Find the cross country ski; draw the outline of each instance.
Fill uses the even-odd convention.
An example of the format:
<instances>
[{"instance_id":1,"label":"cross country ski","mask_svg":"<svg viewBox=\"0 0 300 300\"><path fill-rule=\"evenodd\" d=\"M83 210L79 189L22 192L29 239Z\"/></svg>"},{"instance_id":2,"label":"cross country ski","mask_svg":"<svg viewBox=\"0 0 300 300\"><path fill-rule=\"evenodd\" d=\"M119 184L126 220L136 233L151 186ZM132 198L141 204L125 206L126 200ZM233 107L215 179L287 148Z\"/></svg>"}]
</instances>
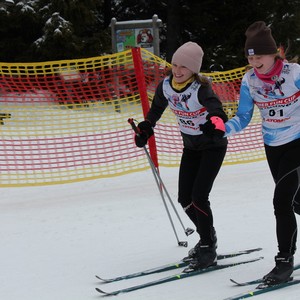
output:
<instances>
[{"instance_id":1,"label":"cross country ski","mask_svg":"<svg viewBox=\"0 0 300 300\"><path fill-rule=\"evenodd\" d=\"M262 283L262 278L257 278L259 279L256 279L248 281L243 282L239 282L233 279L230 279L230 281L236 285L241 286L245 286L249 285L258 284ZM294 267L294 271L300 269L300 264L296 264Z\"/></svg>"},{"instance_id":2,"label":"cross country ski","mask_svg":"<svg viewBox=\"0 0 300 300\"><path fill-rule=\"evenodd\" d=\"M113 291L109 292L107 292L99 288L96 288L96 291L104 295L110 296L111 295L117 295L122 293L126 293L144 288L161 284L194 276L214 271L232 267L244 264L255 262L263 258L264 257L259 257L257 258L251 259L243 261L235 262L226 264L222 264L209 267L205 269L201 269L187 273L182 272L178 274L172 275L159 279L152 281L147 282L143 284L135 285L131 286L131 287Z\"/></svg>"},{"instance_id":3,"label":"cross country ski","mask_svg":"<svg viewBox=\"0 0 300 300\"><path fill-rule=\"evenodd\" d=\"M222 300L237 300L249 298L254 296L267 293L280 289L285 288L290 286L295 285L300 283L300 280L296 279L298 280L293 280L286 282L274 285L265 286L264 288L259 288L257 287L249 291L238 294L227 298Z\"/></svg>"},{"instance_id":4,"label":"cross country ski","mask_svg":"<svg viewBox=\"0 0 300 300\"><path fill-rule=\"evenodd\" d=\"M156 273L159 273L175 269L178 269L186 266L190 263L189 262L185 262L181 260L176 262L160 266L145 270L137 272L111 278L103 278L97 275L95 275L97 279L101 280L102 282L107 283L129 279L143 276ZM262 248L251 248L253 249L240 250L242 251L233 252L225 254L219 254L217 258L219 260L236 257L239 256L248 254L262 250Z\"/></svg>"}]
</instances>

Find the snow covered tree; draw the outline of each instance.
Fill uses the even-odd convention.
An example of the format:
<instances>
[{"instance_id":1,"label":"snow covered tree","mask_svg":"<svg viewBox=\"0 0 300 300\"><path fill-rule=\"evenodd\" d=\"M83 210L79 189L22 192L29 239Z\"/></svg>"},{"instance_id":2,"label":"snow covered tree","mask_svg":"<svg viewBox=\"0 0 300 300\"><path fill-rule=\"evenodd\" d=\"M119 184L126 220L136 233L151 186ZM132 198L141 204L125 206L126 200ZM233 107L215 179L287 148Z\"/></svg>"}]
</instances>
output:
<instances>
[{"instance_id":1,"label":"snow covered tree","mask_svg":"<svg viewBox=\"0 0 300 300\"><path fill-rule=\"evenodd\" d=\"M18 61L37 61L79 58L100 55L111 51L110 29L103 26L104 20L102 9L103 1L95 0L82 1L72 0L58 0L54 1L46 0L35 0L25 1L15 0L15 4L10 7L0 10L0 30L2 41L0 48L0 60L9 62Z\"/></svg>"},{"instance_id":2,"label":"snow covered tree","mask_svg":"<svg viewBox=\"0 0 300 300\"><path fill-rule=\"evenodd\" d=\"M99 55L110 50L110 37L107 33L101 26L102 19L98 12L101 8L101 2L94 0L83 1L73 0L74 1L58 0L50 1L40 0L39 3L41 12L45 20L44 35L35 42L35 47L39 56L44 59L49 59L49 55L53 57L50 59L78 58ZM56 54L53 56L53 51Z\"/></svg>"},{"instance_id":3,"label":"snow covered tree","mask_svg":"<svg viewBox=\"0 0 300 300\"><path fill-rule=\"evenodd\" d=\"M20 1L14 5L10 5L5 8L0 9L0 33L1 37L0 52L0 59L3 61L27 61L30 56L30 46L33 40L39 36L41 32L38 14L36 12L32 6L31 0L27 3Z\"/></svg>"},{"instance_id":4,"label":"snow covered tree","mask_svg":"<svg viewBox=\"0 0 300 300\"><path fill-rule=\"evenodd\" d=\"M50 60L69 59L73 57L77 57L81 50L81 46L74 32L72 24L64 19L58 12L52 14L51 18L47 20L43 30L44 32L43 36L35 41L34 45L37 57L41 57L45 60Z\"/></svg>"},{"instance_id":5,"label":"snow covered tree","mask_svg":"<svg viewBox=\"0 0 300 300\"><path fill-rule=\"evenodd\" d=\"M132 0L21 0L15 0L13 4L0 9L0 32L1 36L0 53L0 61L39 61L70 58L78 58L95 56L111 52L111 32L109 26L112 16L119 21L151 19L155 13L162 21L160 32L161 42L160 46L161 56L170 61L172 55L179 45L189 40L197 42L203 47L205 54L203 62L203 70L209 71L210 65L222 66L226 69L238 67L246 64L243 50L245 37L244 33L247 27L255 21L262 20L272 27L273 34L276 42L288 50L288 58L299 55L300 51L299 33L300 29L300 0L274 0L270 6L270 0L256 0L240 1L237 6L236 0L145 0L138 1Z\"/></svg>"}]
</instances>

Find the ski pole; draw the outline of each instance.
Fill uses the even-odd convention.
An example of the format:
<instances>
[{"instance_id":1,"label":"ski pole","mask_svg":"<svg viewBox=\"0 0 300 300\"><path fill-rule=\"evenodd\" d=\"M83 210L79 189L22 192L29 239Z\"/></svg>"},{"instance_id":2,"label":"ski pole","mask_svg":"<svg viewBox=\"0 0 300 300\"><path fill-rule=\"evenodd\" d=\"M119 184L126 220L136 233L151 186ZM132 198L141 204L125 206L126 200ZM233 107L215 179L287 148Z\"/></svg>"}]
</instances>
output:
<instances>
[{"instance_id":1,"label":"ski pole","mask_svg":"<svg viewBox=\"0 0 300 300\"><path fill-rule=\"evenodd\" d=\"M185 228L176 208L164 184L160 175L159 176L159 172L155 166L153 161L146 147L147 146L143 146L144 149L153 174L160 193L165 207L172 226L176 237L178 242L178 245L187 247L187 242L180 242L177 235L169 210L167 206L163 192L164 191L176 215L186 235L187 236L193 233L194 231L193 229L189 228ZM133 119L128 119L128 121L135 133L138 135L140 134L139 130L136 126Z\"/></svg>"},{"instance_id":2,"label":"ski pole","mask_svg":"<svg viewBox=\"0 0 300 300\"><path fill-rule=\"evenodd\" d=\"M158 171L153 162L147 149L144 150L146 150L145 152L147 156L149 162L152 169L153 174L156 176L157 182L161 184L159 186L161 190L162 187L164 191L174 211L184 231L187 236L193 233L194 231L193 229L189 228L185 228L176 208L166 188Z\"/></svg>"},{"instance_id":3,"label":"ski pole","mask_svg":"<svg viewBox=\"0 0 300 300\"><path fill-rule=\"evenodd\" d=\"M159 191L165 208L170 222L176 238L178 245L181 246L187 247L188 245L187 241L180 241L173 222L170 212L166 203L161 185L159 185L159 181L157 175L156 169L152 160L145 146L143 148L145 152L149 163L153 174ZM137 136L138 135L140 134L139 130L136 126L133 120L134 119L128 119L128 121L132 127Z\"/></svg>"},{"instance_id":4,"label":"ski pole","mask_svg":"<svg viewBox=\"0 0 300 300\"><path fill-rule=\"evenodd\" d=\"M194 231L193 229L189 228L185 228L176 208L173 202L159 173L159 172L155 166L155 165L146 147L145 146L143 147L146 154L153 173L156 180L158 184L160 183L161 184L157 186L161 189L161 186L165 192L168 199L180 223L184 231L187 236L193 233ZM136 134L139 134L139 130L136 126L133 119L129 119L128 121L131 125Z\"/></svg>"}]
</instances>

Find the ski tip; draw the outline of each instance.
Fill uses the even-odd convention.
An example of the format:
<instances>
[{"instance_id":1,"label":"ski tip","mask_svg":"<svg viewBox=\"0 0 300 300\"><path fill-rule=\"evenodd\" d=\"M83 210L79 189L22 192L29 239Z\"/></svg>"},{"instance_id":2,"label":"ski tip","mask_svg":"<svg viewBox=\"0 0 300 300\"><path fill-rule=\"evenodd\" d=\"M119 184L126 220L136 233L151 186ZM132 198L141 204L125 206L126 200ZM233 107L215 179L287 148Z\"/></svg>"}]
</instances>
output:
<instances>
[{"instance_id":1,"label":"ski tip","mask_svg":"<svg viewBox=\"0 0 300 300\"><path fill-rule=\"evenodd\" d=\"M102 281L103 279L97 275L95 275L96 278Z\"/></svg>"},{"instance_id":2,"label":"ski tip","mask_svg":"<svg viewBox=\"0 0 300 300\"><path fill-rule=\"evenodd\" d=\"M252 282L253 281L245 282L237 282L236 280L232 279L229 280L236 286L240 287L250 285L253 283L254 284L259 282L257 281L256 280Z\"/></svg>"},{"instance_id":3,"label":"ski tip","mask_svg":"<svg viewBox=\"0 0 300 300\"><path fill-rule=\"evenodd\" d=\"M255 248L251 248L240 252L250 253L263 250L263 248L259 247Z\"/></svg>"},{"instance_id":4,"label":"ski tip","mask_svg":"<svg viewBox=\"0 0 300 300\"><path fill-rule=\"evenodd\" d=\"M244 284L241 284L235 280L231 278L230 277L230 281L236 285L240 286Z\"/></svg>"},{"instance_id":5,"label":"ski tip","mask_svg":"<svg viewBox=\"0 0 300 300\"><path fill-rule=\"evenodd\" d=\"M111 280L102 278L100 276L96 275L95 276L96 278L104 283L108 283L112 281Z\"/></svg>"},{"instance_id":6,"label":"ski tip","mask_svg":"<svg viewBox=\"0 0 300 300\"><path fill-rule=\"evenodd\" d=\"M96 291L102 294L106 294L107 293L102 290L98 288L95 288Z\"/></svg>"},{"instance_id":7,"label":"ski tip","mask_svg":"<svg viewBox=\"0 0 300 300\"><path fill-rule=\"evenodd\" d=\"M254 284L258 284L262 283L262 279L260 277L259 279L249 280L251 281L239 282L235 281L237 280L231 279L230 280L231 282L237 286L246 286Z\"/></svg>"},{"instance_id":8,"label":"ski tip","mask_svg":"<svg viewBox=\"0 0 300 300\"><path fill-rule=\"evenodd\" d=\"M106 292L98 288L95 288L95 289L97 292L102 294L106 296L109 296L116 295L108 292Z\"/></svg>"},{"instance_id":9,"label":"ski tip","mask_svg":"<svg viewBox=\"0 0 300 300\"><path fill-rule=\"evenodd\" d=\"M264 259L264 257L263 256L259 256L261 257L256 257L258 258L254 259L254 261L258 261Z\"/></svg>"}]
</instances>

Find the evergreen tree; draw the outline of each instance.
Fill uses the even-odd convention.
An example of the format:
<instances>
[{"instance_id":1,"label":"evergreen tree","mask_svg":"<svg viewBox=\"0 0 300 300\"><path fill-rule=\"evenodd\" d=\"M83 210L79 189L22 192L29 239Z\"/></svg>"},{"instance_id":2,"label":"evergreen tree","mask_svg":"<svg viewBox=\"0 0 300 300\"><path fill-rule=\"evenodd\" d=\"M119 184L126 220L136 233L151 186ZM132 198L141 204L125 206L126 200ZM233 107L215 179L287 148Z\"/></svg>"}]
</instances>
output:
<instances>
[{"instance_id":1,"label":"evergreen tree","mask_svg":"<svg viewBox=\"0 0 300 300\"><path fill-rule=\"evenodd\" d=\"M14 4L0 10L0 32L1 36L0 53L0 61L12 62L17 61L40 61L60 59L67 59L96 56L111 52L111 30L109 26L112 16L121 21L151 19L155 13L163 21L160 30L160 46L161 56L170 62L172 55L178 46L189 40L195 41L201 45L205 53L203 64L203 71L230 69L247 64L243 50L245 38L244 33L248 26L255 21L262 20L272 27L273 34L277 43L288 50L287 58L291 58L300 53L300 0L275 0L271 2L267 0L242 0L238 2L234 0L133 0L88 0L84 1L74 0L14 0Z\"/></svg>"},{"instance_id":2,"label":"evergreen tree","mask_svg":"<svg viewBox=\"0 0 300 300\"><path fill-rule=\"evenodd\" d=\"M64 19L58 12L53 13L50 19L48 19L43 30L44 32L43 36L34 42L35 51L37 55L36 57L42 58L42 60L50 60L69 59L73 57L77 57L81 51L80 42L78 42L78 38L74 35L74 32L72 24ZM55 49L54 54L53 51L54 47Z\"/></svg>"},{"instance_id":3,"label":"evergreen tree","mask_svg":"<svg viewBox=\"0 0 300 300\"><path fill-rule=\"evenodd\" d=\"M0 60L10 62L27 61L31 59L30 47L33 40L39 36L41 32L40 22L39 17L32 5L31 0L28 3L20 2L14 5L8 6L6 10L1 8L0 13L0 33L1 37L0 52Z\"/></svg>"},{"instance_id":4,"label":"evergreen tree","mask_svg":"<svg viewBox=\"0 0 300 300\"><path fill-rule=\"evenodd\" d=\"M110 50L110 39L107 29L102 30L103 17L98 13L103 3L96 0L82 1L55 0L53 1L38 1L41 6L41 11L43 11L43 18L46 22L45 29L45 36L43 36L35 43L38 53L42 54L40 57L49 59L47 53L51 56L51 49L57 49L54 57L52 54L52 59L79 58L99 55ZM58 11L60 19L53 20L53 15L51 17L52 27L47 26L49 14L55 14L56 18ZM52 26L59 25L59 21L64 21L69 23L60 24L65 30L56 29ZM51 29L53 32L60 33L52 37L51 36ZM64 27L68 25L68 30ZM44 5L48 3L50 5Z\"/></svg>"},{"instance_id":5,"label":"evergreen tree","mask_svg":"<svg viewBox=\"0 0 300 300\"><path fill-rule=\"evenodd\" d=\"M0 10L0 14L1 18L0 23L2 25L0 31L2 37L0 60L9 62L18 61L38 61L62 59L68 59L95 56L111 52L111 47L110 32L109 28L104 28L103 24L104 20L102 8L104 1L94 0L85 1L69 0L59 0L55 1L45 0L21 1L15 0L15 4L5 10Z\"/></svg>"}]
</instances>

